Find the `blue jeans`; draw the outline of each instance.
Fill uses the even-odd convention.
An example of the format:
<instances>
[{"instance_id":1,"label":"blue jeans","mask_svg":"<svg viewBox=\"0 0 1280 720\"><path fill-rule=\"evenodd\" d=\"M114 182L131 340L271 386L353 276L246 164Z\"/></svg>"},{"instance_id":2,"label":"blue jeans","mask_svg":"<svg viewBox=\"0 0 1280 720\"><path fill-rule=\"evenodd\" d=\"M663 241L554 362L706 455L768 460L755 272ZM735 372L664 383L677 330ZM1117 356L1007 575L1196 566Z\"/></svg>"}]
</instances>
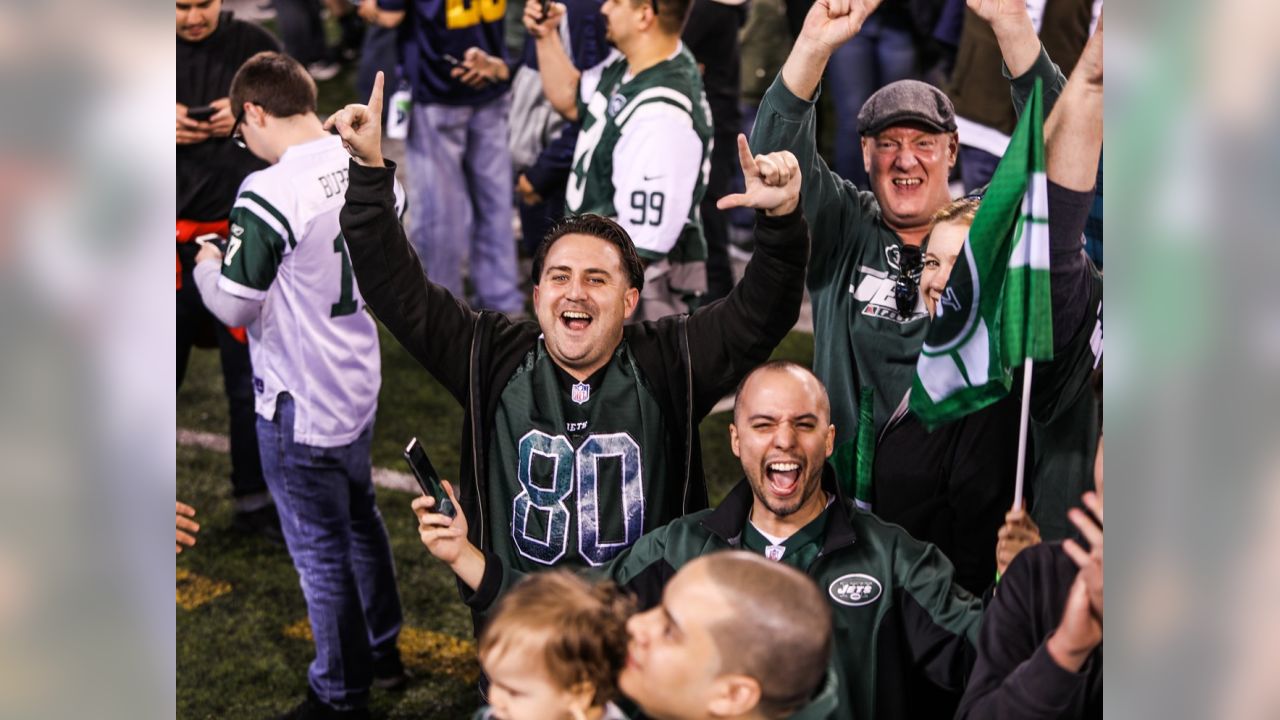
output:
<instances>
[{"instance_id":1,"label":"blue jeans","mask_svg":"<svg viewBox=\"0 0 1280 720\"><path fill-rule=\"evenodd\" d=\"M278 396L275 419L256 418L264 475L276 503L286 544L297 570L307 607L317 653L308 673L310 687L323 702L341 710L367 704L374 662L397 654L396 642L403 620L388 535L375 502L370 454L373 423L350 445L330 449L298 444L293 441L294 401L288 393Z\"/></svg>"},{"instance_id":2,"label":"blue jeans","mask_svg":"<svg viewBox=\"0 0 1280 720\"><path fill-rule=\"evenodd\" d=\"M826 76L827 92L835 104L835 160L833 169L842 177L864 189L868 189L868 179L863 161L857 126L857 116L863 104L875 91L895 81L916 77L918 73L915 42L909 30L885 25L879 14L873 14L864 23L858 34L837 49L829 62Z\"/></svg>"},{"instance_id":3,"label":"blue jeans","mask_svg":"<svg viewBox=\"0 0 1280 720\"><path fill-rule=\"evenodd\" d=\"M463 262L469 259L469 274L476 294L475 306L506 312L523 311L525 300L519 289L513 226L513 180L508 138L508 113L511 98L508 94L476 107L414 103L406 145L410 222L409 237L430 279L461 299L465 299L462 277Z\"/></svg>"}]
</instances>

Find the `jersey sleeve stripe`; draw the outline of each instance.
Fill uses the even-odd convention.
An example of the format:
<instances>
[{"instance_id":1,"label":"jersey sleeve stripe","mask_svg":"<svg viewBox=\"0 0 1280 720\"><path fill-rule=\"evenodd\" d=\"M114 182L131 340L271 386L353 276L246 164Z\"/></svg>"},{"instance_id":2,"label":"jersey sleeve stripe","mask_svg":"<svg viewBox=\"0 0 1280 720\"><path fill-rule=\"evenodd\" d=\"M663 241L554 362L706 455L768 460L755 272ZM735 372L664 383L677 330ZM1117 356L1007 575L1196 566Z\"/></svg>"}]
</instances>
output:
<instances>
[{"instance_id":1,"label":"jersey sleeve stripe","mask_svg":"<svg viewBox=\"0 0 1280 720\"><path fill-rule=\"evenodd\" d=\"M617 126L623 126L632 114L642 105L653 100L661 99L674 104L691 114L692 110L692 104L688 97L678 91L665 87L652 87L641 92L629 102L616 121Z\"/></svg>"},{"instance_id":2,"label":"jersey sleeve stripe","mask_svg":"<svg viewBox=\"0 0 1280 720\"><path fill-rule=\"evenodd\" d=\"M235 281L225 275L221 275L218 280L218 287L224 291L232 295L249 300L260 301L265 300L267 296L267 292L262 290L251 288Z\"/></svg>"},{"instance_id":3,"label":"jersey sleeve stripe","mask_svg":"<svg viewBox=\"0 0 1280 720\"><path fill-rule=\"evenodd\" d=\"M277 229L283 237L287 238L290 249L296 247L296 240L288 221L283 214L257 193L250 191L240 193L239 200L250 201L257 205L275 219L279 225Z\"/></svg>"}]
</instances>

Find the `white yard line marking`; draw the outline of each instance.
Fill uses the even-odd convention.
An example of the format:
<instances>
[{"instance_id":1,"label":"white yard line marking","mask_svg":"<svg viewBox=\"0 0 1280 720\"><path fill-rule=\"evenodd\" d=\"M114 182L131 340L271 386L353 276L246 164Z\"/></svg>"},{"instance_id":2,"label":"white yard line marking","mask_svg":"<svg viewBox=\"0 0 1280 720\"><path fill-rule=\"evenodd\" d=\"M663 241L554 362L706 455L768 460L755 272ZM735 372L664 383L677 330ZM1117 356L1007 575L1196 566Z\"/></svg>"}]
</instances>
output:
<instances>
[{"instance_id":1,"label":"white yard line marking","mask_svg":"<svg viewBox=\"0 0 1280 720\"><path fill-rule=\"evenodd\" d=\"M225 453L229 452L229 438L222 434L179 428L177 432L177 444L184 446L197 447L211 451ZM415 479L408 473L376 467L372 471L372 479L375 485L379 487L415 494L421 493Z\"/></svg>"}]
</instances>

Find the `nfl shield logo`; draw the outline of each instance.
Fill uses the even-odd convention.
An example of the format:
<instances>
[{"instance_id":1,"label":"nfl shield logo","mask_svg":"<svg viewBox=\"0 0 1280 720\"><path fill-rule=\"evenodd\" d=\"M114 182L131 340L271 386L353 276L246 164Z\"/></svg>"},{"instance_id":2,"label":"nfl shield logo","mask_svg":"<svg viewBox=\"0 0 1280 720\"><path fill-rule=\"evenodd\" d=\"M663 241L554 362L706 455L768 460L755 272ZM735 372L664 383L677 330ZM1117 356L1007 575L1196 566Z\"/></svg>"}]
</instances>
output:
<instances>
[{"instance_id":1,"label":"nfl shield logo","mask_svg":"<svg viewBox=\"0 0 1280 720\"><path fill-rule=\"evenodd\" d=\"M615 116L622 110L626 103L626 98L620 94L615 93L611 96L607 110L607 114L611 117Z\"/></svg>"},{"instance_id":2,"label":"nfl shield logo","mask_svg":"<svg viewBox=\"0 0 1280 720\"><path fill-rule=\"evenodd\" d=\"M576 403L581 405L589 400L591 388L590 385L583 383L575 383L571 389L571 400Z\"/></svg>"},{"instance_id":3,"label":"nfl shield logo","mask_svg":"<svg viewBox=\"0 0 1280 720\"><path fill-rule=\"evenodd\" d=\"M774 561L780 561L785 552L785 546L777 545L768 545L765 550L765 554L768 559Z\"/></svg>"}]
</instances>

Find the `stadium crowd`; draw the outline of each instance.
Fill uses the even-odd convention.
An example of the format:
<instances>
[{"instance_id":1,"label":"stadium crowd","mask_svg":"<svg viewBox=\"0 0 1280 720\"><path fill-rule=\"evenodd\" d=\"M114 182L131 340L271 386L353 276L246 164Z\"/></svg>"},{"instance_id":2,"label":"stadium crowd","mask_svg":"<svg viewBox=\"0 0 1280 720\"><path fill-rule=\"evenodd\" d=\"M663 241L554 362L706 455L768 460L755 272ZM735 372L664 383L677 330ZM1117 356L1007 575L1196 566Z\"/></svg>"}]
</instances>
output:
<instances>
[{"instance_id":1,"label":"stadium crowd","mask_svg":"<svg viewBox=\"0 0 1280 720\"><path fill-rule=\"evenodd\" d=\"M375 501L371 447L381 380L379 323L463 409L459 475L413 500L423 552L454 572L479 644L478 719L1102 717L1103 529L1101 186L1103 55L1102 0L375 0L323 2L341 40L328 47L318 0L274 0L279 39L213 0L177 0L177 284L179 385L193 344L218 348L229 409L235 528L284 542L299 577L314 643L307 695L285 718L367 718L371 694L412 684L397 647L404 620L389 536ZM698 424L731 396L730 444L742 479L711 508ZM316 89L345 62L357 66L362 99L321 118ZM803 315L812 318L813 367L769 358ZM177 553L197 545L196 508L177 502Z\"/></svg>"}]
</instances>

